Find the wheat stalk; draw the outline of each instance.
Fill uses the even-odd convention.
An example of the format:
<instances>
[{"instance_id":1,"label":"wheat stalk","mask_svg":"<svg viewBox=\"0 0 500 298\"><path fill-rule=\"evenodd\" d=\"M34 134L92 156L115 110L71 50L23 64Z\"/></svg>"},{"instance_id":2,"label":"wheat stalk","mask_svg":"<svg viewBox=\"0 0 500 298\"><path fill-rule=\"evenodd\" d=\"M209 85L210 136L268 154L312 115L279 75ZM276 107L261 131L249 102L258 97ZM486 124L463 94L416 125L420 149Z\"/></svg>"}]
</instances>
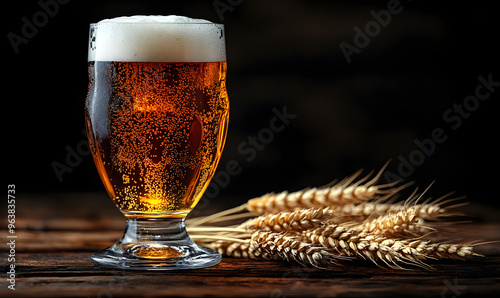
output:
<instances>
[{"instance_id":1,"label":"wheat stalk","mask_svg":"<svg viewBox=\"0 0 500 298\"><path fill-rule=\"evenodd\" d=\"M241 242L237 241L236 242L230 241L216 241L209 243L205 244L205 246L218 252L219 254L231 257L242 258L258 259L260 256L255 255L253 250L250 250L250 244L249 240Z\"/></svg>"},{"instance_id":2,"label":"wheat stalk","mask_svg":"<svg viewBox=\"0 0 500 298\"><path fill-rule=\"evenodd\" d=\"M423 240L419 239L411 240L402 240L379 237L368 236L367 238L374 242L387 246L396 251L401 251L408 254L416 254L424 256L427 258L442 259L452 259L463 260L467 257L472 256L482 256L474 252L474 246L479 244L469 243L462 244L456 243L447 243L441 242L433 243L429 240Z\"/></svg>"},{"instance_id":3,"label":"wheat stalk","mask_svg":"<svg viewBox=\"0 0 500 298\"><path fill-rule=\"evenodd\" d=\"M354 229L359 230L364 233L380 236L391 237L397 238L398 237L416 237L424 235L436 229L425 226L423 221L417 218L415 209L409 208L409 209L400 211L396 213L390 213L356 226Z\"/></svg>"},{"instance_id":4,"label":"wheat stalk","mask_svg":"<svg viewBox=\"0 0 500 298\"><path fill-rule=\"evenodd\" d=\"M431 267L423 262L423 260L430 259L443 259L448 258L462 260L469 256L480 256L473 252L473 244L439 243L431 243L427 240L399 240L396 238L391 238L383 237L337 225L328 225L328 226L309 230L304 233L305 238L315 244L320 244L326 248L335 249L340 256L344 255L354 257L360 259L367 259L378 265L378 261L381 261L391 268L398 269L402 269L405 264L417 266L427 269L431 269Z\"/></svg>"},{"instance_id":5,"label":"wheat stalk","mask_svg":"<svg viewBox=\"0 0 500 298\"><path fill-rule=\"evenodd\" d=\"M380 260L392 268L396 268L400 267L397 263L412 263L412 260L394 251L390 248L379 243L364 239L364 235L360 231L337 225L330 225L310 230L303 233L304 238L314 244L320 245L326 248L335 250L339 255L343 256L343 255L361 259L367 259L378 265L377 260Z\"/></svg>"},{"instance_id":6,"label":"wheat stalk","mask_svg":"<svg viewBox=\"0 0 500 298\"><path fill-rule=\"evenodd\" d=\"M302 209L291 212L280 212L276 214L270 214L264 215L254 218L252 218L241 224L237 227L249 230L255 230L279 232L286 231L301 231L320 226L332 216L332 210L328 207L324 208L316 208Z\"/></svg>"},{"instance_id":7,"label":"wheat stalk","mask_svg":"<svg viewBox=\"0 0 500 298\"><path fill-rule=\"evenodd\" d=\"M294 192L283 191L279 193L269 193L259 197L251 199L239 206L210 215L205 217L189 219L185 222L191 226L198 226L204 224L208 224L235 219L248 218L254 216L287 211L291 212L296 210L312 208L336 208L375 199L379 202L384 201L408 186L412 184L411 182L394 188L398 181L391 183L380 185L376 185L383 171L387 167L387 163L373 179L364 184L363 183L371 177L372 172L356 182L354 182L361 173L362 170L331 186L309 188ZM347 213L343 214L340 208L337 217L349 216Z\"/></svg>"},{"instance_id":8,"label":"wheat stalk","mask_svg":"<svg viewBox=\"0 0 500 298\"><path fill-rule=\"evenodd\" d=\"M330 252L323 247L315 246L310 243L303 242L301 236L291 236L285 233L278 233L259 231L255 231L247 240L221 241L215 241L204 245L226 256L256 259L279 260L294 261L304 266L310 266L323 269L331 269L335 266L338 266L338 260L345 260L349 258L335 255Z\"/></svg>"},{"instance_id":9,"label":"wheat stalk","mask_svg":"<svg viewBox=\"0 0 500 298\"><path fill-rule=\"evenodd\" d=\"M339 265L338 260L346 260L347 258L333 254L328 250L323 247L315 246L311 243L302 241L302 237L298 236L291 236L284 233L279 233L256 231L252 236L250 242L250 250L254 255L261 256L266 259L282 259L288 261L294 261L305 266L311 266L322 269L330 269L335 265Z\"/></svg>"},{"instance_id":10,"label":"wheat stalk","mask_svg":"<svg viewBox=\"0 0 500 298\"><path fill-rule=\"evenodd\" d=\"M259 197L249 200L246 204L247 210L260 214L272 213L282 211L293 211L297 209L310 208L318 208L330 206L338 206L355 203L360 203L380 197L383 199L387 199L409 185L409 184L402 185L396 188L393 187L399 182L377 185L376 184L386 166L384 166L380 172L371 180L363 184L367 180L371 177L371 173L356 182L354 182L362 172L361 170L349 177L331 186L309 188L291 193L287 191L283 191L279 193L269 193Z\"/></svg>"}]
</instances>

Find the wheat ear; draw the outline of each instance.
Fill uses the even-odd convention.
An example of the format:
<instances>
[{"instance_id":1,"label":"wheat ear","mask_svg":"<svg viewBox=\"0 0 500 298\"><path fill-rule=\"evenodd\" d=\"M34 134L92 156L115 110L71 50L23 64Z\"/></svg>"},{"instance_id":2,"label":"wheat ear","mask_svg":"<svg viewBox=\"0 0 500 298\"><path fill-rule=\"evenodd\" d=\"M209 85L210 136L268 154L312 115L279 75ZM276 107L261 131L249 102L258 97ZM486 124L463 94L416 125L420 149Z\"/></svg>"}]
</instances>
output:
<instances>
[{"instance_id":1,"label":"wheat ear","mask_svg":"<svg viewBox=\"0 0 500 298\"><path fill-rule=\"evenodd\" d=\"M356 226L353 229L359 230L363 233L388 237L418 237L435 230L433 228L425 226L422 221L417 218L415 209L410 208L407 210L402 210L396 213L390 213L379 217L375 219Z\"/></svg>"},{"instance_id":2,"label":"wheat ear","mask_svg":"<svg viewBox=\"0 0 500 298\"><path fill-rule=\"evenodd\" d=\"M432 202L433 203L416 204L410 207L401 203L397 203L393 204L384 202L363 202L358 204L348 204L340 206L335 206L329 207L332 209L334 217L330 218L330 222L337 223L352 221L360 222L369 218L373 218L385 215L389 213L394 213L410 209L414 209L415 217L425 220L437 221L443 217L455 215L461 215L458 213L452 213L448 210L459 205L459 204L448 207L443 207L441 204ZM457 200L462 198L456 198Z\"/></svg>"},{"instance_id":3,"label":"wheat ear","mask_svg":"<svg viewBox=\"0 0 500 298\"><path fill-rule=\"evenodd\" d=\"M365 239L375 243L389 247L394 251L401 252L407 255L420 256L420 257L438 259L452 259L463 260L467 257L472 256L482 256L474 252L474 246L481 244L479 243L476 244L472 243L458 244L460 243L449 243L441 242L433 243L429 240L416 239L412 240L406 239L396 239L373 236L367 236Z\"/></svg>"},{"instance_id":4,"label":"wheat ear","mask_svg":"<svg viewBox=\"0 0 500 298\"><path fill-rule=\"evenodd\" d=\"M254 255L254 250L250 250L250 242L251 241L247 240L242 242L236 241L238 242L228 241L217 241L205 244L204 246L216 251L220 254L226 256L230 257L243 258L258 259L261 257Z\"/></svg>"},{"instance_id":5,"label":"wheat ear","mask_svg":"<svg viewBox=\"0 0 500 298\"><path fill-rule=\"evenodd\" d=\"M316 208L302 209L290 212L280 212L276 214L269 214L250 219L238 226L238 228L249 230L256 230L278 232L286 231L291 232L298 232L320 226L332 216L332 210L328 207L324 208Z\"/></svg>"},{"instance_id":6,"label":"wheat ear","mask_svg":"<svg viewBox=\"0 0 500 298\"><path fill-rule=\"evenodd\" d=\"M332 267L339 265L338 261L349 259L348 258L332 254L330 251L320 246L316 246L311 243L302 241L302 237L298 236L291 236L284 233L279 233L256 231L252 236L250 242L250 250L254 255L269 259L282 259L288 261L294 261L304 266L311 266L322 269L332 269Z\"/></svg>"},{"instance_id":7,"label":"wheat ear","mask_svg":"<svg viewBox=\"0 0 500 298\"><path fill-rule=\"evenodd\" d=\"M334 249L341 256L348 256L371 261L379 267L379 260L389 267L395 269L404 269L405 264L413 265L429 269L430 267L421 261L425 256L415 252L410 255L402 253L393 249L389 246L373 240L366 238L367 234L357 230L338 225L334 225L330 224L320 228L313 229L303 232L304 238L314 244L319 244L326 248Z\"/></svg>"},{"instance_id":8,"label":"wheat ear","mask_svg":"<svg viewBox=\"0 0 500 298\"><path fill-rule=\"evenodd\" d=\"M282 211L292 211L302 208L318 208L330 206L339 206L354 203L359 203L374 199L379 196L383 196L383 198L388 198L409 185L407 184L394 188L398 181L391 183L380 185L376 185L383 171L387 165L385 165L379 173L372 179L365 183L370 177L371 173L355 182L362 170L334 185L318 188L310 188L290 193L287 190L279 193L269 193L257 198L251 199L246 203L246 208L250 211L260 214L272 213Z\"/></svg>"}]
</instances>

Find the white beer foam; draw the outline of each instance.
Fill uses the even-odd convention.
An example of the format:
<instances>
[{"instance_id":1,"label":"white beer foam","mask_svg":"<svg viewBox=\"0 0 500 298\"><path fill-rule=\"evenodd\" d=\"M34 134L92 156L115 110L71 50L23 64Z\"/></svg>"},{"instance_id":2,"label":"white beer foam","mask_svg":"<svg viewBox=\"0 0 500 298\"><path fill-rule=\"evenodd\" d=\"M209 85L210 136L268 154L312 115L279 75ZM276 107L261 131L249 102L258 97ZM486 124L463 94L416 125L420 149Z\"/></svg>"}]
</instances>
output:
<instances>
[{"instance_id":1,"label":"white beer foam","mask_svg":"<svg viewBox=\"0 0 500 298\"><path fill-rule=\"evenodd\" d=\"M224 34L224 26L206 20L189 18L182 16L139 16L121 17L103 20L91 26L88 56L88 61L153 62L213 62L226 61Z\"/></svg>"}]
</instances>

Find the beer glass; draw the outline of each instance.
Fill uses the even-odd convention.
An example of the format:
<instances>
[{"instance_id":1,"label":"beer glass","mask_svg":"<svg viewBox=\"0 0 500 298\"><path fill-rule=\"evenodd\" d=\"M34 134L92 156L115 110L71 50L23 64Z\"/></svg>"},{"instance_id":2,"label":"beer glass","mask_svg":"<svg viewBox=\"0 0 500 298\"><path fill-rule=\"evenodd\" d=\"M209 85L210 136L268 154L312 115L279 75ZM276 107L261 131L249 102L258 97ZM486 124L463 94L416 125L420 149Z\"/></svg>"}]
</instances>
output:
<instances>
[{"instance_id":1,"label":"beer glass","mask_svg":"<svg viewBox=\"0 0 500 298\"><path fill-rule=\"evenodd\" d=\"M92 259L96 264L107 267L142 270L168 270L200 268L217 265L222 257L209 249L197 246L187 234L183 220L201 198L215 172L226 138L229 110L229 105L226 88L226 57L223 25L185 17L171 16L133 16L105 20L90 25L88 60L89 83L85 109L86 128L94 161L101 179L110 197L126 218L127 223L123 237L111 247L93 254Z\"/></svg>"}]
</instances>

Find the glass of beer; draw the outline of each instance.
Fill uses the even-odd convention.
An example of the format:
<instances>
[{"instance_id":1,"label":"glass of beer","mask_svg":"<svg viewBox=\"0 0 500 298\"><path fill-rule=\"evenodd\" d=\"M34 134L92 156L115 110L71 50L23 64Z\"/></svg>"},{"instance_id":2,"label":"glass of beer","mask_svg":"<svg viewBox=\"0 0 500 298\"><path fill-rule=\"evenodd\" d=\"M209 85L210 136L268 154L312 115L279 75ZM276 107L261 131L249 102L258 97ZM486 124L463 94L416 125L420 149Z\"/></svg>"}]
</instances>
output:
<instances>
[{"instance_id":1,"label":"glass of beer","mask_svg":"<svg viewBox=\"0 0 500 298\"><path fill-rule=\"evenodd\" d=\"M190 238L185 229L184 220L187 215L198 203L214 174L224 146L228 124L229 104L226 88L226 57L223 25L203 20L177 16L132 16L104 20L90 25L88 60L89 84L85 107L86 128L94 161L101 179L110 197L126 218L127 224L123 237L112 246L91 255L94 263L107 267L142 270L171 270L200 268L217 265L222 257L209 249L197 246Z\"/></svg>"}]
</instances>

